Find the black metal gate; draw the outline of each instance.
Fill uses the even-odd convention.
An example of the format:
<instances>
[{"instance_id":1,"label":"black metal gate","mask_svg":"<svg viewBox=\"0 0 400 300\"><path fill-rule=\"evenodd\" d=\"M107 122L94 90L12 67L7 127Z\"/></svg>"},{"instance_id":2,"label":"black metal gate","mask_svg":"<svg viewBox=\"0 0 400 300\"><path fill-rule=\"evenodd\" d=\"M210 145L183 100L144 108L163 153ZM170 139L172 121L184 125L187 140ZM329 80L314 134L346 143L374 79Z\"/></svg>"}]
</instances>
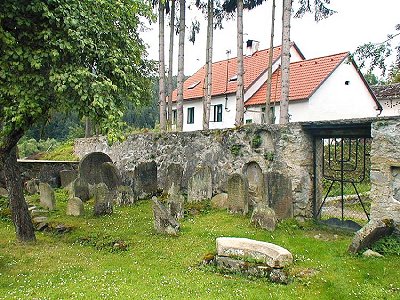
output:
<instances>
[{"instance_id":1,"label":"black metal gate","mask_svg":"<svg viewBox=\"0 0 400 300\"><path fill-rule=\"evenodd\" d=\"M360 122L362 123L338 124L315 123L304 126L313 135L314 184L313 214L315 219L325 224L336 227L340 227L352 230L358 230L365 223L369 220L369 203L365 200L369 197L360 193L359 186L363 186L364 190L369 187L369 174L370 126L370 122Z\"/></svg>"}]
</instances>

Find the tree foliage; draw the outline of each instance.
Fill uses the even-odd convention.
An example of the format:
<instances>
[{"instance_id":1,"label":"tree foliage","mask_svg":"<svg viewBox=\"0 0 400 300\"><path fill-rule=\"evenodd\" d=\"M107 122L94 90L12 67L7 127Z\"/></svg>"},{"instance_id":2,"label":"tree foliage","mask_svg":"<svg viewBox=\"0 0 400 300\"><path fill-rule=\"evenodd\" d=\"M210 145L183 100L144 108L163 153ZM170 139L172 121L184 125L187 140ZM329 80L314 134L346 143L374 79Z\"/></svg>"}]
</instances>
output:
<instances>
[{"instance_id":1,"label":"tree foliage","mask_svg":"<svg viewBox=\"0 0 400 300\"><path fill-rule=\"evenodd\" d=\"M86 115L103 124L103 129L114 137L114 129L119 127L125 101L137 102L150 97L148 92L150 67L144 59L145 47L138 34L140 23L139 16L151 17L149 7L141 2L125 0L115 2L110 0L98 1L59 0L47 1L40 0L26 1L5 0L0 7L0 114L0 146L4 138L17 130L25 131L31 124L44 119L52 109L70 111L76 110L80 116Z\"/></svg>"}]
</instances>

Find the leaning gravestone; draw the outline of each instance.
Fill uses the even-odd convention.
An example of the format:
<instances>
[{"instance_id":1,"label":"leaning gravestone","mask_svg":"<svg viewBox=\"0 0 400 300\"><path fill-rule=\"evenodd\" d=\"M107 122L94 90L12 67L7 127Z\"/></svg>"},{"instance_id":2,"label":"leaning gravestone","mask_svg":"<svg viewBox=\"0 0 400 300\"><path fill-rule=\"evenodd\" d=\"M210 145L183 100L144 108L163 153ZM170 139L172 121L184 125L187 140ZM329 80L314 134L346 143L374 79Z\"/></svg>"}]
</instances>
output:
<instances>
[{"instance_id":1,"label":"leaning gravestone","mask_svg":"<svg viewBox=\"0 0 400 300\"><path fill-rule=\"evenodd\" d=\"M121 185L121 177L118 170L114 164L110 162L106 162L101 165L101 178L102 178L101 182L104 182L107 186L109 190L114 190L119 186Z\"/></svg>"},{"instance_id":2,"label":"leaning gravestone","mask_svg":"<svg viewBox=\"0 0 400 300\"><path fill-rule=\"evenodd\" d=\"M25 189L27 192L27 193L31 195L36 194L39 192L39 180L37 179L32 179L25 182Z\"/></svg>"},{"instance_id":3,"label":"leaning gravestone","mask_svg":"<svg viewBox=\"0 0 400 300\"><path fill-rule=\"evenodd\" d=\"M159 201L154 196L152 200L153 202L154 227L158 233L159 233L171 235L177 235L179 231L180 226L178 222L176 220L170 213L168 209Z\"/></svg>"},{"instance_id":4,"label":"leaning gravestone","mask_svg":"<svg viewBox=\"0 0 400 300\"><path fill-rule=\"evenodd\" d=\"M235 213L239 213L245 215L248 211L248 186L247 179L243 175L235 173L228 178L228 211Z\"/></svg>"},{"instance_id":5,"label":"leaning gravestone","mask_svg":"<svg viewBox=\"0 0 400 300\"><path fill-rule=\"evenodd\" d=\"M84 178L78 177L72 182L71 187L72 197L76 197L80 198L83 202L88 201L90 197L89 186L87 182Z\"/></svg>"},{"instance_id":6,"label":"leaning gravestone","mask_svg":"<svg viewBox=\"0 0 400 300\"><path fill-rule=\"evenodd\" d=\"M168 191L168 195L167 202L170 213L176 220L184 218L184 197L181 193L180 187L175 187L175 186L174 182L172 184Z\"/></svg>"},{"instance_id":7,"label":"leaning gravestone","mask_svg":"<svg viewBox=\"0 0 400 300\"><path fill-rule=\"evenodd\" d=\"M212 179L211 168L208 166L198 166L189 181L188 188L188 202L190 203L197 202L208 199L212 199Z\"/></svg>"},{"instance_id":8,"label":"leaning gravestone","mask_svg":"<svg viewBox=\"0 0 400 300\"><path fill-rule=\"evenodd\" d=\"M66 212L67 215L76 216L80 216L84 215L84 208L83 203L81 199L77 197L73 197L68 200Z\"/></svg>"},{"instance_id":9,"label":"leaning gravestone","mask_svg":"<svg viewBox=\"0 0 400 300\"><path fill-rule=\"evenodd\" d=\"M55 208L55 196L54 191L48 183L39 183L40 199L40 205L44 208L51 210L54 210Z\"/></svg>"},{"instance_id":10,"label":"leaning gravestone","mask_svg":"<svg viewBox=\"0 0 400 300\"><path fill-rule=\"evenodd\" d=\"M112 162L111 158L107 154L100 152L94 152L89 154L88 154L83 157L79 164L79 177L85 179L88 184L92 185L100 183L103 179L101 169L103 163L108 162Z\"/></svg>"},{"instance_id":11,"label":"leaning gravestone","mask_svg":"<svg viewBox=\"0 0 400 300\"><path fill-rule=\"evenodd\" d=\"M59 172L61 184L61 187L66 187L74 181L78 176L78 172L75 170L62 170Z\"/></svg>"},{"instance_id":12,"label":"leaning gravestone","mask_svg":"<svg viewBox=\"0 0 400 300\"><path fill-rule=\"evenodd\" d=\"M155 161L148 162L144 162L137 165L134 171L134 184L135 188L134 189L140 199L142 199L156 193L158 188L157 179L157 166Z\"/></svg>"},{"instance_id":13,"label":"leaning gravestone","mask_svg":"<svg viewBox=\"0 0 400 300\"><path fill-rule=\"evenodd\" d=\"M95 186L95 194L94 215L97 216L112 214L113 210L113 192L110 191L107 187L105 183L100 183Z\"/></svg>"}]
</instances>

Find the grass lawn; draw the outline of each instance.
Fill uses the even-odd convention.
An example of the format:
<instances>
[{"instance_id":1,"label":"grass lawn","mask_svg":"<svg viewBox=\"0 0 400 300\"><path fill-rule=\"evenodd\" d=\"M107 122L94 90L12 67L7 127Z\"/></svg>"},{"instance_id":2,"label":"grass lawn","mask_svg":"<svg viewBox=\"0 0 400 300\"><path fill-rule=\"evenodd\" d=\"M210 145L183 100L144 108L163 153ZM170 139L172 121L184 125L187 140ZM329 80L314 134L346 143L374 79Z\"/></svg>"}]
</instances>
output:
<instances>
[{"instance_id":1,"label":"grass lawn","mask_svg":"<svg viewBox=\"0 0 400 300\"><path fill-rule=\"evenodd\" d=\"M230 215L223 211L213 211L184 219L181 223L182 231L178 237L169 237L156 234L153 229L151 201L142 201L130 207L116 207L113 215L99 218L92 217L90 202L86 206L86 217L68 217L64 214L66 202L65 194L58 192L58 210L50 214L50 220L55 223L61 223L74 227L71 232L61 235L37 231L37 243L30 245L22 245L16 242L13 224L5 218L0 220L0 299L400 299L400 283L399 279L400 257L394 255L381 258L368 258L347 255L346 251L351 239L351 235L320 228L310 224L299 225L292 221L285 222L273 233L254 228L245 217ZM215 250L215 239L221 236L245 237L275 243L286 248L294 254L295 262L289 270L293 277L293 282L286 286L271 283L265 279L258 279L234 274L228 275L217 273L210 267L198 266L204 255ZM128 244L127 251L113 251L112 241L122 240Z\"/></svg>"}]
</instances>

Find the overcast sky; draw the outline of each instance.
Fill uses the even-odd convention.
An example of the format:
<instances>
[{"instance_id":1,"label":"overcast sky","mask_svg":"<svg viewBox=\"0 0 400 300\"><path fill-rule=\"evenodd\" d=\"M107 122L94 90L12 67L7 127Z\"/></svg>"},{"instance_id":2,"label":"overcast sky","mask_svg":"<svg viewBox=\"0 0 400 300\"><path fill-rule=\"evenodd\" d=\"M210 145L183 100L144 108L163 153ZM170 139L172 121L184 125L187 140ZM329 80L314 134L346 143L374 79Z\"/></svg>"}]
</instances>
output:
<instances>
[{"instance_id":1,"label":"overcast sky","mask_svg":"<svg viewBox=\"0 0 400 300\"><path fill-rule=\"evenodd\" d=\"M291 19L291 40L296 43L306 58L313 58L346 51L354 51L358 45L368 42L382 42L387 38L387 34L395 31L395 25L400 23L400 0L331 0L331 8L338 12L334 15L317 23L311 15L307 15L300 19ZM243 20L244 24L244 41L251 39L260 41L260 49L264 49L269 47L271 19L271 0L251 11L245 11ZM185 55L185 75L191 75L204 65L205 60L206 22L202 15L187 11L187 19L196 18L201 22L201 31L194 45L189 42L186 34ZM231 57L236 57L236 20L224 22L224 29L214 31L214 44L213 61L223 60L227 58L226 51L231 50ZM158 60L158 24L153 24L150 31L143 33L142 37L149 46L149 58ZM281 30L282 0L277 0L275 34L274 45L281 44ZM166 28L166 62L168 54L168 40L169 28ZM178 48L175 44L175 64L174 73L176 73ZM395 42L399 43L399 36ZM297 0L293 0L296 6Z\"/></svg>"}]
</instances>

